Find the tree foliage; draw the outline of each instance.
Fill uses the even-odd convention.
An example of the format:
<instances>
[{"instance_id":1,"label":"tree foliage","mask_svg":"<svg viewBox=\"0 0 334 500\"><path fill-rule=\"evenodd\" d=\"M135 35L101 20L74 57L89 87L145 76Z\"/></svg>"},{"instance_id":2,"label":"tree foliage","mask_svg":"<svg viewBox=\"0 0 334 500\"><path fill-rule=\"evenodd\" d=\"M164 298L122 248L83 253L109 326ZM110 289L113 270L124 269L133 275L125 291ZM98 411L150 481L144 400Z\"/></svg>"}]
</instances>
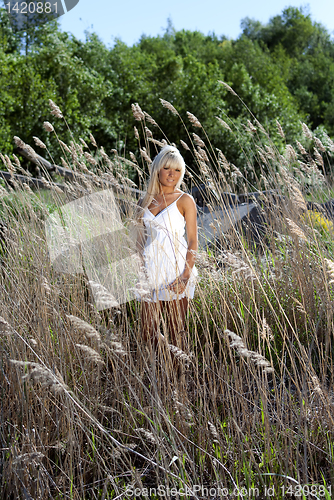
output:
<instances>
[{"instance_id":1,"label":"tree foliage","mask_svg":"<svg viewBox=\"0 0 334 500\"><path fill-rule=\"evenodd\" d=\"M98 143L106 148L136 150L138 145L133 135L134 119L131 112L131 104L136 102L157 121L170 141L190 140L181 120L161 106L159 98L169 101L177 110L182 120L188 124L186 111L192 112L199 119L213 143L236 165L244 168L251 155L252 140L247 125L248 119L256 126L259 121L268 132L279 149L284 143L276 128L277 119L285 131L287 143L300 139L301 128L300 121L306 121L311 128L322 126L328 134L334 135L334 42L324 27L314 22L303 10L290 7L264 25L257 21L247 18L242 21L242 35L235 40L185 30L175 31L170 22L163 36L148 37L143 35L131 48L118 39L112 47L108 47L94 34L87 33L84 42L60 30L55 21L28 33L14 33L9 24L4 10L0 10L0 124L2 133L0 137L0 150L9 154L13 149L12 136L18 135L26 142L32 144L32 137L37 136L47 143L51 154L55 153L56 143L43 129L43 121L50 120L47 99L53 99L63 111L72 133L62 121L56 126L62 139L71 140L72 136L87 139L89 132L93 133ZM232 132L221 127L217 115L230 125ZM232 87L239 97L232 94L218 81L223 81ZM161 131L153 130L156 138L162 139Z\"/></svg>"}]
</instances>

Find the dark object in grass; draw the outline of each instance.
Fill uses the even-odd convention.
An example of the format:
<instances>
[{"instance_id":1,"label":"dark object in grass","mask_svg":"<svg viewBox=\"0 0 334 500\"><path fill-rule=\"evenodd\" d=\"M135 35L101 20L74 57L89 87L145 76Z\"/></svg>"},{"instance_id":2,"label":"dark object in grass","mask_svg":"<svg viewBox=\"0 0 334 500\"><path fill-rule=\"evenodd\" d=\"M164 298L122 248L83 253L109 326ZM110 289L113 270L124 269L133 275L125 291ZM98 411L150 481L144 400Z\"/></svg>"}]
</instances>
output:
<instances>
[{"instance_id":1,"label":"dark object in grass","mask_svg":"<svg viewBox=\"0 0 334 500\"><path fill-rule=\"evenodd\" d=\"M0 220L0 254L3 255L6 253L7 247L7 236L8 228L6 223ZM1 260L1 256L0 258Z\"/></svg>"},{"instance_id":2,"label":"dark object in grass","mask_svg":"<svg viewBox=\"0 0 334 500\"><path fill-rule=\"evenodd\" d=\"M234 206L240 203L239 199L237 195L233 193L223 192L218 195L213 188L206 184L200 184L200 185L193 187L191 191L191 194L193 197L197 206L201 208L206 212L208 211L208 204L212 206L220 205L229 206Z\"/></svg>"},{"instance_id":3,"label":"dark object in grass","mask_svg":"<svg viewBox=\"0 0 334 500\"><path fill-rule=\"evenodd\" d=\"M321 203L307 202L307 209L310 210L314 210L320 212L321 212L328 218L332 220L334 220L334 199L331 199L324 203Z\"/></svg>"}]
</instances>

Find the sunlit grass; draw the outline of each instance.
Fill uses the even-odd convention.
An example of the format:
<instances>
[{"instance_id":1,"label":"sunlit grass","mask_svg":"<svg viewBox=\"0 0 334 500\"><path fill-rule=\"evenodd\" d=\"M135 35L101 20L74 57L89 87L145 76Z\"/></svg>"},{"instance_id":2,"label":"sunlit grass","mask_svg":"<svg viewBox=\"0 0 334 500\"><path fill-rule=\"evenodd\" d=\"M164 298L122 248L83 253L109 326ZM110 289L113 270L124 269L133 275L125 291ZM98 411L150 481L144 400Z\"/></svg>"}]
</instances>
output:
<instances>
[{"instance_id":1,"label":"sunlit grass","mask_svg":"<svg viewBox=\"0 0 334 500\"><path fill-rule=\"evenodd\" d=\"M127 178L129 167L147 177L148 154L154 155L156 150L147 148L141 164L99 151L93 175L89 181L83 175L92 160L85 155L81 143L71 145L66 160L78 176L61 196L52 189L32 194L21 185L7 197L2 194L1 219L6 226L1 251L1 303L0 308L1 376L1 438L3 461L1 489L3 498L24 498L27 491L32 498L113 498L123 495L126 488L152 488L151 498L159 498L152 490L161 486L192 491L184 498L204 498L197 485L234 492L258 492L263 498L271 487L276 499L285 498L287 490L315 493L320 498L330 498L333 470L333 300L332 221L324 212L307 210L304 192L296 166L297 151L282 156L268 140L268 149L262 149L260 163L253 166L259 184L251 185L221 155L215 154L197 124L196 135L201 133L204 146L192 146L191 185L208 182L222 201L224 191L263 190L263 180L258 171L262 166L268 189L276 190L276 198L266 194L258 202L265 215L265 234L255 246L245 227L238 224L222 234L218 211L223 204L214 197L210 200L216 238L200 250L197 261L200 277L187 319L188 351L176 353L180 370L176 370L167 345L161 344L155 353L150 351L141 336L140 303L135 301L104 311L97 311L86 275L59 274L51 265L45 236L44 223L49 214L69 202L103 188L102 179L108 179L120 194L122 214L125 225L133 218L136 201L130 191L120 190L119 185L132 184ZM333 189L319 170L318 183L308 187L308 198L319 200ZM306 165L315 176L314 162L311 157ZM151 138L141 135L147 147Z\"/></svg>"}]
</instances>

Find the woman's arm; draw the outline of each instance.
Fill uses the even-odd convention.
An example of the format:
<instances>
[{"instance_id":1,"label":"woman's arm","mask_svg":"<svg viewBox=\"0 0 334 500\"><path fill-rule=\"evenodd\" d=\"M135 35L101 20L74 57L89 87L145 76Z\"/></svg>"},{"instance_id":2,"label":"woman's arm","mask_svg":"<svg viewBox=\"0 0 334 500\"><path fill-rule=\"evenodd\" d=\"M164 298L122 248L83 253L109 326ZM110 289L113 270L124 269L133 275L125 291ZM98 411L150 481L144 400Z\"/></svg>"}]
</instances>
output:
<instances>
[{"instance_id":1,"label":"woman's arm","mask_svg":"<svg viewBox=\"0 0 334 500\"><path fill-rule=\"evenodd\" d=\"M185 219L186 225L186 230L188 246L187 251L185 268L183 272L180 277L182 279L188 280L190 277L192 269L195 263L195 259L198 248L198 242L197 219L197 211L195 202L191 196L187 195L182 197L183 205L179 208L183 209L183 214Z\"/></svg>"},{"instance_id":2,"label":"woman's arm","mask_svg":"<svg viewBox=\"0 0 334 500\"><path fill-rule=\"evenodd\" d=\"M186 225L187 242L188 242L185 267L182 273L169 287L170 290L175 292L182 293L185 289L195 263L196 254L198 247L197 215L196 205L193 199L190 195L184 195L180 200L178 209L179 208L185 219Z\"/></svg>"}]
</instances>

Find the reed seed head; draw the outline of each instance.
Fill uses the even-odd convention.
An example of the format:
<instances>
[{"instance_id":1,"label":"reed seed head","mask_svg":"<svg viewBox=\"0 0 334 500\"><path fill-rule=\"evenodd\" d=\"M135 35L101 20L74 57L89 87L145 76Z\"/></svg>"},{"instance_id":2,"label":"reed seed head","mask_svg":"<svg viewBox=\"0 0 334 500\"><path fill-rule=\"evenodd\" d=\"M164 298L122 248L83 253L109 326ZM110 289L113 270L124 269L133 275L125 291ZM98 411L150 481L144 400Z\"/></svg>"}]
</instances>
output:
<instances>
[{"instance_id":1,"label":"reed seed head","mask_svg":"<svg viewBox=\"0 0 334 500\"><path fill-rule=\"evenodd\" d=\"M316 164L322 167L324 167L324 164L323 159L321 155L317 149L318 148L314 148L314 152L315 160Z\"/></svg>"},{"instance_id":2,"label":"reed seed head","mask_svg":"<svg viewBox=\"0 0 334 500\"><path fill-rule=\"evenodd\" d=\"M174 115L178 115L179 114L178 112L173 105L169 102L165 100L160 98L160 101L163 107L164 107L171 111Z\"/></svg>"},{"instance_id":3,"label":"reed seed head","mask_svg":"<svg viewBox=\"0 0 334 500\"><path fill-rule=\"evenodd\" d=\"M0 153L0 157L4 165L7 167L7 162L5 157Z\"/></svg>"},{"instance_id":4,"label":"reed seed head","mask_svg":"<svg viewBox=\"0 0 334 500\"><path fill-rule=\"evenodd\" d=\"M218 82L222 84L232 95L237 96L237 93L226 83L220 80Z\"/></svg>"},{"instance_id":5,"label":"reed seed head","mask_svg":"<svg viewBox=\"0 0 334 500\"><path fill-rule=\"evenodd\" d=\"M185 149L189 151L190 151L190 148L189 147L184 141L180 140L180 143L183 147Z\"/></svg>"},{"instance_id":6,"label":"reed seed head","mask_svg":"<svg viewBox=\"0 0 334 500\"><path fill-rule=\"evenodd\" d=\"M91 133L89 134L90 140L93 146L97 148L97 144L93 135Z\"/></svg>"},{"instance_id":7,"label":"reed seed head","mask_svg":"<svg viewBox=\"0 0 334 500\"><path fill-rule=\"evenodd\" d=\"M24 190L30 194L33 194L33 192L29 185L27 183L23 183L23 186Z\"/></svg>"},{"instance_id":8,"label":"reed seed head","mask_svg":"<svg viewBox=\"0 0 334 500\"><path fill-rule=\"evenodd\" d=\"M318 394L321 395L323 395L323 392L321 388L319 380L317 376L312 376L311 381L312 381L313 391Z\"/></svg>"},{"instance_id":9,"label":"reed seed head","mask_svg":"<svg viewBox=\"0 0 334 500\"><path fill-rule=\"evenodd\" d=\"M185 352L183 350L172 344L169 344L168 347L170 351L174 356L176 358L187 363L191 363L192 359L192 355Z\"/></svg>"},{"instance_id":10,"label":"reed seed head","mask_svg":"<svg viewBox=\"0 0 334 500\"><path fill-rule=\"evenodd\" d=\"M229 131L231 131L231 129L229 125L223 120L220 117L216 116L217 119L222 126Z\"/></svg>"},{"instance_id":11,"label":"reed seed head","mask_svg":"<svg viewBox=\"0 0 334 500\"><path fill-rule=\"evenodd\" d=\"M135 103L131 105L133 115L136 121L141 121L145 119L145 116L138 103Z\"/></svg>"},{"instance_id":12,"label":"reed seed head","mask_svg":"<svg viewBox=\"0 0 334 500\"><path fill-rule=\"evenodd\" d=\"M299 238L304 241L307 241L307 238L305 234L299 226L292 220L288 218L286 218L286 221L290 230L291 233L295 235Z\"/></svg>"},{"instance_id":13,"label":"reed seed head","mask_svg":"<svg viewBox=\"0 0 334 500\"><path fill-rule=\"evenodd\" d=\"M84 155L88 162L94 166L98 165L98 163L93 157L90 153L86 152L85 151Z\"/></svg>"},{"instance_id":14,"label":"reed seed head","mask_svg":"<svg viewBox=\"0 0 334 500\"><path fill-rule=\"evenodd\" d=\"M37 137L33 136L34 141L36 145L44 149L46 149L47 148L45 144Z\"/></svg>"},{"instance_id":15,"label":"reed seed head","mask_svg":"<svg viewBox=\"0 0 334 500\"><path fill-rule=\"evenodd\" d=\"M296 141L297 146L299 150L302 155L306 155L307 153L305 149L302 144L298 141Z\"/></svg>"},{"instance_id":16,"label":"reed seed head","mask_svg":"<svg viewBox=\"0 0 334 500\"><path fill-rule=\"evenodd\" d=\"M210 433L212 436L214 440L214 442L219 443L219 435L215 426L212 422L208 421L208 426Z\"/></svg>"},{"instance_id":17,"label":"reed seed head","mask_svg":"<svg viewBox=\"0 0 334 500\"><path fill-rule=\"evenodd\" d=\"M14 458L13 463L14 465L29 462L29 463L38 462L45 458L45 455L40 452L28 452L30 453L25 453L17 456Z\"/></svg>"},{"instance_id":18,"label":"reed seed head","mask_svg":"<svg viewBox=\"0 0 334 500\"><path fill-rule=\"evenodd\" d=\"M292 146L293 145L287 144L285 154L286 152L286 156L289 161L295 161L297 160L297 156L296 152Z\"/></svg>"},{"instance_id":19,"label":"reed seed head","mask_svg":"<svg viewBox=\"0 0 334 500\"><path fill-rule=\"evenodd\" d=\"M150 142L157 145L158 146L162 148L165 145L160 141L149 137L148 139L149 141Z\"/></svg>"},{"instance_id":20,"label":"reed seed head","mask_svg":"<svg viewBox=\"0 0 334 500\"><path fill-rule=\"evenodd\" d=\"M62 166L66 169L69 169L69 165L67 163L64 159L63 157L59 158L61 159Z\"/></svg>"},{"instance_id":21,"label":"reed seed head","mask_svg":"<svg viewBox=\"0 0 334 500\"><path fill-rule=\"evenodd\" d=\"M8 335L12 334L12 329L9 323L2 317L0 317L0 334L3 334Z\"/></svg>"},{"instance_id":22,"label":"reed seed head","mask_svg":"<svg viewBox=\"0 0 334 500\"><path fill-rule=\"evenodd\" d=\"M23 367L27 373L22 377L23 380L30 379L34 382L41 384L42 388L48 388L55 394L61 394L68 389L61 376L59 372L55 375L49 368L38 363L26 361L15 360L11 359L10 362L15 365Z\"/></svg>"},{"instance_id":23,"label":"reed seed head","mask_svg":"<svg viewBox=\"0 0 334 500\"><path fill-rule=\"evenodd\" d=\"M202 128L202 126L200 122L197 118L196 116L191 113L187 111L187 115L189 120L193 126L200 128Z\"/></svg>"},{"instance_id":24,"label":"reed seed head","mask_svg":"<svg viewBox=\"0 0 334 500\"><path fill-rule=\"evenodd\" d=\"M329 284L334 284L334 261L326 258L324 260L326 264L327 268L327 272L330 278Z\"/></svg>"},{"instance_id":25,"label":"reed seed head","mask_svg":"<svg viewBox=\"0 0 334 500\"><path fill-rule=\"evenodd\" d=\"M85 355L86 359L101 366L106 364L99 353L92 348L88 346L81 344L76 344L76 348L77 346Z\"/></svg>"},{"instance_id":26,"label":"reed seed head","mask_svg":"<svg viewBox=\"0 0 334 500\"><path fill-rule=\"evenodd\" d=\"M101 340L100 334L98 332L93 326L80 318L77 317L73 315L67 315L67 317L75 328L85 334L86 337L92 339L99 341Z\"/></svg>"},{"instance_id":27,"label":"reed seed head","mask_svg":"<svg viewBox=\"0 0 334 500\"><path fill-rule=\"evenodd\" d=\"M91 286L96 304L98 309L102 309L119 307L119 304L115 298L104 286L97 282L93 280L89 280L89 285Z\"/></svg>"},{"instance_id":28,"label":"reed seed head","mask_svg":"<svg viewBox=\"0 0 334 500\"><path fill-rule=\"evenodd\" d=\"M263 356L259 353L249 350L244 343L240 336L237 335L230 331L227 328L224 332L226 336L231 338L232 340L230 347L235 348L239 356L241 356L245 358L249 358L257 367L262 368L267 371L265 373L270 373L274 371L274 370L269 361Z\"/></svg>"},{"instance_id":29,"label":"reed seed head","mask_svg":"<svg viewBox=\"0 0 334 500\"><path fill-rule=\"evenodd\" d=\"M85 148L89 149L89 147L85 141L83 140L85 139L79 138L80 141Z\"/></svg>"},{"instance_id":30,"label":"reed seed head","mask_svg":"<svg viewBox=\"0 0 334 500\"><path fill-rule=\"evenodd\" d=\"M13 155L14 161L17 167L21 168L21 164L19 159L14 153Z\"/></svg>"},{"instance_id":31,"label":"reed seed head","mask_svg":"<svg viewBox=\"0 0 334 500\"><path fill-rule=\"evenodd\" d=\"M148 164L151 164L152 162L152 161L148 154L147 153L145 148L140 148L140 151L141 155Z\"/></svg>"},{"instance_id":32,"label":"reed seed head","mask_svg":"<svg viewBox=\"0 0 334 500\"><path fill-rule=\"evenodd\" d=\"M263 317L262 322L262 328L261 335L262 339L267 340L273 341L274 339L274 335L273 337L272 331L265 317Z\"/></svg>"},{"instance_id":33,"label":"reed seed head","mask_svg":"<svg viewBox=\"0 0 334 500\"><path fill-rule=\"evenodd\" d=\"M197 146L201 147L205 147L205 143L204 142L197 134L193 133L192 136L193 134L194 141Z\"/></svg>"},{"instance_id":34,"label":"reed seed head","mask_svg":"<svg viewBox=\"0 0 334 500\"><path fill-rule=\"evenodd\" d=\"M147 113L144 110L144 115L147 121L153 125L155 126L159 126L158 125L154 119Z\"/></svg>"},{"instance_id":35,"label":"reed seed head","mask_svg":"<svg viewBox=\"0 0 334 500\"><path fill-rule=\"evenodd\" d=\"M51 110L51 114L57 117L58 118L63 118L63 115L59 107L50 99L49 98L49 103Z\"/></svg>"},{"instance_id":36,"label":"reed seed head","mask_svg":"<svg viewBox=\"0 0 334 500\"><path fill-rule=\"evenodd\" d=\"M50 122L46 121L43 123L44 129L48 132L54 132L54 128L52 124Z\"/></svg>"},{"instance_id":37,"label":"reed seed head","mask_svg":"<svg viewBox=\"0 0 334 500\"><path fill-rule=\"evenodd\" d=\"M143 436L150 444L155 444L153 445L159 444L159 440L155 437L153 433L143 428L139 428L135 429L135 431Z\"/></svg>"},{"instance_id":38,"label":"reed seed head","mask_svg":"<svg viewBox=\"0 0 334 500\"><path fill-rule=\"evenodd\" d=\"M131 159L133 162L138 164L137 160L135 156L132 152L129 152L129 155Z\"/></svg>"},{"instance_id":39,"label":"reed seed head","mask_svg":"<svg viewBox=\"0 0 334 500\"><path fill-rule=\"evenodd\" d=\"M291 198L298 209L302 211L306 211L307 209L307 205L304 198L302 193L299 188L295 185L291 185L289 188Z\"/></svg>"},{"instance_id":40,"label":"reed seed head","mask_svg":"<svg viewBox=\"0 0 334 500\"><path fill-rule=\"evenodd\" d=\"M197 148L197 152L201 160L207 163L209 163L209 159L207 155L205 150L199 147Z\"/></svg>"},{"instance_id":41,"label":"reed seed head","mask_svg":"<svg viewBox=\"0 0 334 500\"><path fill-rule=\"evenodd\" d=\"M140 140L139 132L138 131L137 127L134 126L134 134L136 139L139 140Z\"/></svg>"},{"instance_id":42,"label":"reed seed head","mask_svg":"<svg viewBox=\"0 0 334 500\"><path fill-rule=\"evenodd\" d=\"M326 148L325 147L319 138L315 137L314 136L314 141L316 146L318 150L322 152L326 152Z\"/></svg>"},{"instance_id":43,"label":"reed seed head","mask_svg":"<svg viewBox=\"0 0 334 500\"><path fill-rule=\"evenodd\" d=\"M255 133L257 130L257 129L248 118L247 123L247 128L251 133Z\"/></svg>"},{"instance_id":44,"label":"reed seed head","mask_svg":"<svg viewBox=\"0 0 334 500\"><path fill-rule=\"evenodd\" d=\"M279 135L281 136L284 141L285 139L285 134L283 129L281 125L277 119L276 122L276 123Z\"/></svg>"},{"instance_id":45,"label":"reed seed head","mask_svg":"<svg viewBox=\"0 0 334 500\"><path fill-rule=\"evenodd\" d=\"M60 140L59 141L59 142L62 148L67 152L71 154L71 150L70 149L67 145L67 144Z\"/></svg>"},{"instance_id":46,"label":"reed seed head","mask_svg":"<svg viewBox=\"0 0 334 500\"><path fill-rule=\"evenodd\" d=\"M152 132L151 131L148 127L145 126L145 131L148 138L152 138L153 136Z\"/></svg>"},{"instance_id":47,"label":"reed seed head","mask_svg":"<svg viewBox=\"0 0 334 500\"><path fill-rule=\"evenodd\" d=\"M16 169L12 163L9 157L7 156L9 155L5 155L5 164L7 167L8 171L12 174L14 174L16 171Z\"/></svg>"},{"instance_id":48,"label":"reed seed head","mask_svg":"<svg viewBox=\"0 0 334 500\"><path fill-rule=\"evenodd\" d=\"M311 140L313 139L313 135L309 128L308 127L305 123L302 123L302 130L304 135L307 139Z\"/></svg>"},{"instance_id":49,"label":"reed seed head","mask_svg":"<svg viewBox=\"0 0 334 500\"><path fill-rule=\"evenodd\" d=\"M23 149L24 149L26 145L19 137L15 136L14 137L14 141L17 147Z\"/></svg>"}]
</instances>

